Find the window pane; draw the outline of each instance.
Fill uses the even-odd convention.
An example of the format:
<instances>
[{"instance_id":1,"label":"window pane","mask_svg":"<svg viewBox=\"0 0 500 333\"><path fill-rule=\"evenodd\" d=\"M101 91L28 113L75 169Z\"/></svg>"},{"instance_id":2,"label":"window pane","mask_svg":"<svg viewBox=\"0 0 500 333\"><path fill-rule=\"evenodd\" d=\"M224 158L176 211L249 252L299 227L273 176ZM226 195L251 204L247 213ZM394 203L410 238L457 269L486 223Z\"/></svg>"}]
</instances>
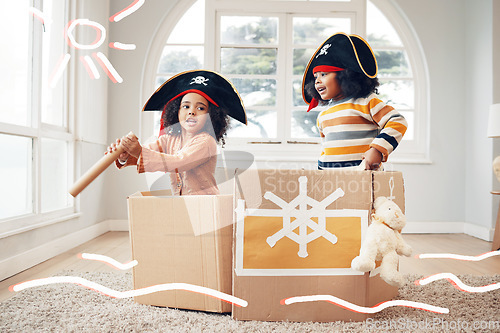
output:
<instances>
[{"instance_id":1,"label":"window pane","mask_svg":"<svg viewBox=\"0 0 500 333\"><path fill-rule=\"evenodd\" d=\"M156 78L155 85L155 90L157 89L165 82L171 77L169 76L159 76Z\"/></svg>"},{"instance_id":2,"label":"window pane","mask_svg":"<svg viewBox=\"0 0 500 333\"><path fill-rule=\"evenodd\" d=\"M293 106L302 106L306 111L307 109L307 105L304 101L302 95L302 79L296 79L298 80L293 80Z\"/></svg>"},{"instance_id":3,"label":"window pane","mask_svg":"<svg viewBox=\"0 0 500 333\"><path fill-rule=\"evenodd\" d=\"M405 110L406 109L414 109L414 82L409 80L400 80L382 81L381 79L381 84L378 89L380 98L385 101L390 105L397 109Z\"/></svg>"},{"instance_id":4,"label":"window pane","mask_svg":"<svg viewBox=\"0 0 500 333\"><path fill-rule=\"evenodd\" d=\"M0 54L0 122L4 122L21 125L28 125L30 121L28 110L29 96L28 76L29 70L29 24L30 16L28 10L28 0L17 0L15 1L4 1L0 13L0 20L4 27L8 27L7 32L4 28L2 35L2 40L3 50Z\"/></svg>"},{"instance_id":5,"label":"window pane","mask_svg":"<svg viewBox=\"0 0 500 333\"><path fill-rule=\"evenodd\" d=\"M379 71L379 77L411 77L411 71L407 57L406 52L402 50L375 50L374 52L376 57Z\"/></svg>"},{"instance_id":6,"label":"window pane","mask_svg":"<svg viewBox=\"0 0 500 333\"><path fill-rule=\"evenodd\" d=\"M225 74L260 74L269 75L276 74L277 63L276 65L277 49L255 48L223 48L221 51L221 72Z\"/></svg>"},{"instance_id":7,"label":"window pane","mask_svg":"<svg viewBox=\"0 0 500 333\"><path fill-rule=\"evenodd\" d=\"M320 136L318 129L316 125L316 121L319 111L312 110L307 113L305 107L304 110L294 111L292 113L292 138L319 138Z\"/></svg>"},{"instance_id":8,"label":"window pane","mask_svg":"<svg viewBox=\"0 0 500 333\"><path fill-rule=\"evenodd\" d=\"M152 135L156 137L157 136L159 135L160 131L161 120L161 116L162 112L154 112L153 119L154 119L153 122L154 126L153 129L153 133Z\"/></svg>"},{"instance_id":9,"label":"window pane","mask_svg":"<svg viewBox=\"0 0 500 333\"><path fill-rule=\"evenodd\" d=\"M278 18L274 17L235 16L222 16L221 21L220 34L221 44L241 44L245 45L250 44L277 44L278 40Z\"/></svg>"},{"instance_id":10,"label":"window pane","mask_svg":"<svg viewBox=\"0 0 500 333\"><path fill-rule=\"evenodd\" d=\"M1 186L0 197L0 219L33 212L32 201L32 139L30 138L0 134L0 156L6 159L4 163L0 163L0 182Z\"/></svg>"},{"instance_id":11,"label":"window pane","mask_svg":"<svg viewBox=\"0 0 500 333\"><path fill-rule=\"evenodd\" d=\"M277 114L276 110L255 110L247 107L246 110L248 125L246 126L237 121L231 119L231 126L228 132L228 137L236 137L255 138L259 141L275 138L277 137Z\"/></svg>"},{"instance_id":12,"label":"window pane","mask_svg":"<svg viewBox=\"0 0 500 333\"><path fill-rule=\"evenodd\" d=\"M316 50L317 49L308 48L306 49L302 48L298 48L293 50L293 74L296 75L303 75L303 74L308 63L310 59Z\"/></svg>"},{"instance_id":13,"label":"window pane","mask_svg":"<svg viewBox=\"0 0 500 333\"><path fill-rule=\"evenodd\" d=\"M231 81L236 88L242 99L246 108L258 106L276 106L276 80L268 79L232 79Z\"/></svg>"},{"instance_id":14,"label":"window pane","mask_svg":"<svg viewBox=\"0 0 500 333\"><path fill-rule=\"evenodd\" d=\"M46 30L42 35L42 107L41 118L42 122L58 126L65 127L65 115L66 109L64 106L64 76L65 70L59 79L53 76L58 69L59 62L63 57L65 53L65 46L64 33L63 29L66 25L65 4L65 0L44 0L43 5L43 12L51 18L52 22L46 25Z\"/></svg>"},{"instance_id":15,"label":"window pane","mask_svg":"<svg viewBox=\"0 0 500 333\"><path fill-rule=\"evenodd\" d=\"M403 46L398 34L392 25L376 6L369 1L367 3L367 40L373 49L380 46Z\"/></svg>"},{"instance_id":16,"label":"window pane","mask_svg":"<svg viewBox=\"0 0 500 333\"><path fill-rule=\"evenodd\" d=\"M293 17L293 44L310 44L318 46L329 37L338 32L350 33L351 29L351 18L321 18L313 17L315 18L303 17Z\"/></svg>"},{"instance_id":17,"label":"window pane","mask_svg":"<svg viewBox=\"0 0 500 333\"><path fill-rule=\"evenodd\" d=\"M173 74L189 70L193 70L203 68L204 48L201 46L167 46L164 47L158 68L158 73L171 73Z\"/></svg>"},{"instance_id":18,"label":"window pane","mask_svg":"<svg viewBox=\"0 0 500 333\"><path fill-rule=\"evenodd\" d=\"M247 115L248 123L247 127L236 121L231 120L231 127L228 133L228 137L247 137L264 139L277 137L277 116L274 107L276 104L276 80L270 79L240 79L236 78L231 81L239 93L243 101Z\"/></svg>"},{"instance_id":19,"label":"window pane","mask_svg":"<svg viewBox=\"0 0 500 333\"><path fill-rule=\"evenodd\" d=\"M41 206L42 212L46 212L67 207L69 203L68 196L68 184L67 180L68 176L68 167L67 163L68 159L68 145L66 141L55 140L51 139L41 139Z\"/></svg>"},{"instance_id":20,"label":"window pane","mask_svg":"<svg viewBox=\"0 0 500 333\"><path fill-rule=\"evenodd\" d=\"M168 39L167 43L172 44L200 44L204 42L205 14L205 0L198 0L183 16L179 21L170 35Z\"/></svg>"}]
</instances>

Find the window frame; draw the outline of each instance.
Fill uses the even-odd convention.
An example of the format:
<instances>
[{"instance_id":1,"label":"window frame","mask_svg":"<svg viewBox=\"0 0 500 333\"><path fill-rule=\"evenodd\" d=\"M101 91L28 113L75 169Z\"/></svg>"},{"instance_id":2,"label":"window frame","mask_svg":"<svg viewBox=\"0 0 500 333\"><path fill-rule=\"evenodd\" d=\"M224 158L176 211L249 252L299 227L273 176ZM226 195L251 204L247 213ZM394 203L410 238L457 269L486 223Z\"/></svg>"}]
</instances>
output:
<instances>
[{"instance_id":1,"label":"window frame","mask_svg":"<svg viewBox=\"0 0 500 333\"><path fill-rule=\"evenodd\" d=\"M429 156L429 112L430 108L429 77L424 53L416 34L401 10L391 0L370 0L386 17L393 26L401 39L411 67L415 94L414 124L415 128L415 140L402 142L399 147L391 156L389 163L431 163ZM239 138L227 138L225 148L229 150L244 150L253 154L256 161L273 162L308 162L315 163L321 151L320 138L297 139L290 140L291 122L291 113L294 109L291 98L293 79L299 76L290 73L290 80L280 76L285 74L276 73L277 80L285 80L285 96L277 96L277 101L286 100L285 105L276 105L279 114L283 115L286 129L278 129L278 140L258 140ZM276 13L292 13L296 16L307 16L318 12L325 13L325 1L307 1L307 6L304 6L304 1L260 0L253 2L250 9L246 0L205 0L205 39L204 68L218 71L220 69L217 61L221 46L218 34L221 14L252 16L260 14L264 16L276 16ZM156 71L164 45L180 18L197 0L190 0L177 3L161 25L154 40L160 42L152 43L144 68L141 100L145 101L154 89ZM352 14L355 23L351 23L353 33L366 37L366 18L367 4L366 0L354 0L343 2L333 1L329 3L336 8L330 11L331 15L322 14L321 17L331 17L339 12ZM151 137L153 115L142 115L141 120L141 138ZM291 29L292 14L286 20L280 20L279 29ZM285 65L280 68L291 68L291 58L278 55L277 61L285 61ZM293 47L292 40L283 41L280 37L278 44L286 42L285 49L289 52ZM232 75L224 75L231 80ZM363 13L361 20L359 13Z\"/></svg>"},{"instance_id":2,"label":"window frame","mask_svg":"<svg viewBox=\"0 0 500 333\"><path fill-rule=\"evenodd\" d=\"M67 162L68 170L66 183L70 185L73 180L75 161L74 111L70 106L70 101L73 92L69 89L69 81L73 79L70 65L61 77L62 87L59 95L63 100L64 111L63 116L63 125L59 126L42 122L42 67L43 29L41 23L31 15L29 19L29 61L28 65L29 85L27 95L29 100L27 105L28 121L26 125L22 125L0 122L0 134L22 137L32 139L31 188L31 199L32 203L31 212L0 219L0 239L20 233L74 218L80 215L75 200L68 197L67 206L59 209L42 212L42 178L42 158L41 153L42 149L41 140L46 139L52 139L66 142L67 148ZM65 0L64 22L68 22L69 18L75 9L74 0ZM39 1L31 0L28 6L38 8L43 8L43 0ZM62 37L60 37L66 52L74 55L74 50L70 49Z\"/></svg>"},{"instance_id":3,"label":"window frame","mask_svg":"<svg viewBox=\"0 0 500 333\"><path fill-rule=\"evenodd\" d=\"M366 0L354 0L342 2L330 2L336 7L329 14L325 14L325 6L328 2L307 1L307 6L303 6L305 1L269 1L261 0L252 2L252 8L243 8L246 3L242 0L205 0L206 27L214 27L213 32L205 37L205 46L212 58L208 58L205 63L216 71L220 72L220 63L216 60L220 59L220 50L222 46L220 40L220 18L224 15L253 16L270 16L279 18L277 51L278 49L276 82L284 82L284 86L277 90L276 100L277 122L284 121L284 125L277 128L277 138L273 139L239 138L226 138L226 146L228 150L239 149L243 147L245 151L252 153L257 161L316 161L321 151L320 138L314 138L296 139L291 137L292 112L296 109L293 105L292 97L293 81L297 76L291 72L293 58L289 56L294 48L292 31L293 17L300 17L347 17L351 18L351 30L364 32L366 28ZM299 152L301 157L290 158L291 154ZM230 81L234 76L224 74ZM213 20L214 24L207 24L208 20ZM361 13L361 17L357 17Z\"/></svg>"},{"instance_id":4,"label":"window frame","mask_svg":"<svg viewBox=\"0 0 500 333\"><path fill-rule=\"evenodd\" d=\"M412 142L404 141L400 144L406 146L401 152L399 148L391 155L390 161L394 163L425 164L431 164L430 151L430 82L427 61L420 41L416 32L410 24L408 19L402 10L392 0L370 0L386 17L397 32L402 42L407 54L412 71L415 92L414 109L414 124L415 138Z\"/></svg>"}]
</instances>

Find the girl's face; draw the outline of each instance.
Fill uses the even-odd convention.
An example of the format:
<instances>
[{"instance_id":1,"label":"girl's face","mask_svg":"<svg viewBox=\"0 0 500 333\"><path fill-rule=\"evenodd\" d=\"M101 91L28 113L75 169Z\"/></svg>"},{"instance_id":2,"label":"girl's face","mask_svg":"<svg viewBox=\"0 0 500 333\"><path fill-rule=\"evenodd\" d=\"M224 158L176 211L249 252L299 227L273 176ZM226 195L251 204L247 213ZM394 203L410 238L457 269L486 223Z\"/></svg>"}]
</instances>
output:
<instances>
[{"instance_id":1,"label":"girl's face","mask_svg":"<svg viewBox=\"0 0 500 333\"><path fill-rule=\"evenodd\" d=\"M196 93L189 93L183 96L178 113L178 117L182 128L182 131L191 134L196 134L200 132L203 128L208 118L208 111L209 103L206 98Z\"/></svg>"},{"instance_id":2,"label":"girl's face","mask_svg":"<svg viewBox=\"0 0 500 333\"><path fill-rule=\"evenodd\" d=\"M323 100L329 100L331 99L338 100L342 98L342 92L336 78L337 74L336 72L323 72L319 71L314 74L315 80L315 88Z\"/></svg>"}]
</instances>

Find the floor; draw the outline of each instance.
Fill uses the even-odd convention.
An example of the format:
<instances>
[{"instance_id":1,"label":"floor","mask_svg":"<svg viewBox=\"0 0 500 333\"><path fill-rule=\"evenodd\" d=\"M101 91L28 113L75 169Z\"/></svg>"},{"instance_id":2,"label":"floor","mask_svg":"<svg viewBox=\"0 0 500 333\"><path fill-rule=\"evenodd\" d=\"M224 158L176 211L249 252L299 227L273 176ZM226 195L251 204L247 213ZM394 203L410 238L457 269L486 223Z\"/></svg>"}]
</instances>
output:
<instances>
[{"instance_id":1,"label":"floor","mask_svg":"<svg viewBox=\"0 0 500 333\"><path fill-rule=\"evenodd\" d=\"M402 257L400 261L400 271L405 274L416 274L426 276L438 273L448 272L454 274L491 275L500 274L500 256L496 256L480 261L469 261L446 259L416 259L415 255L425 253L449 253L474 256L491 251L491 243L463 234L404 234L403 237L413 249L414 253L412 257ZM99 262L78 259L78 253L88 253L105 255L123 263L130 261L131 257L131 252L128 232L109 232L92 240L16 275L0 282L0 302L5 300L14 295L8 288L18 283L39 278L49 277L63 270L87 271L107 271L125 275L125 271L120 271Z\"/></svg>"}]
</instances>

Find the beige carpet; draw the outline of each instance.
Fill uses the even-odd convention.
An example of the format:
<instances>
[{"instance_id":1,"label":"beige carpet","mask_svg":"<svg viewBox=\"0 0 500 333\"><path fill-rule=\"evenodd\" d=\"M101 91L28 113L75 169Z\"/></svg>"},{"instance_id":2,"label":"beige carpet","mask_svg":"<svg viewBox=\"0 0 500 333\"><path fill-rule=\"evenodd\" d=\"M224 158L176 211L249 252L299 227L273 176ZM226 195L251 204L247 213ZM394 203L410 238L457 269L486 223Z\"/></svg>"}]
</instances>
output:
<instances>
[{"instance_id":1,"label":"beige carpet","mask_svg":"<svg viewBox=\"0 0 500 333\"><path fill-rule=\"evenodd\" d=\"M147 306L134 303L132 299L114 299L91 290L75 285L60 284L28 289L20 292L0 305L0 332L192 332L500 332L500 290L473 294L457 290L448 281L443 280L424 286L415 286L414 282L419 276L407 276L407 282L400 290L400 294L397 299L416 301L449 308L450 313L445 315L437 314L417 309L397 307L385 309L366 322L300 323L278 322L236 321L225 315ZM63 272L59 275L68 275L79 276L117 290L131 290L131 274ZM482 286L500 282L500 275L489 277L459 276L462 281L470 286Z\"/></svg>"}]
</instances>

